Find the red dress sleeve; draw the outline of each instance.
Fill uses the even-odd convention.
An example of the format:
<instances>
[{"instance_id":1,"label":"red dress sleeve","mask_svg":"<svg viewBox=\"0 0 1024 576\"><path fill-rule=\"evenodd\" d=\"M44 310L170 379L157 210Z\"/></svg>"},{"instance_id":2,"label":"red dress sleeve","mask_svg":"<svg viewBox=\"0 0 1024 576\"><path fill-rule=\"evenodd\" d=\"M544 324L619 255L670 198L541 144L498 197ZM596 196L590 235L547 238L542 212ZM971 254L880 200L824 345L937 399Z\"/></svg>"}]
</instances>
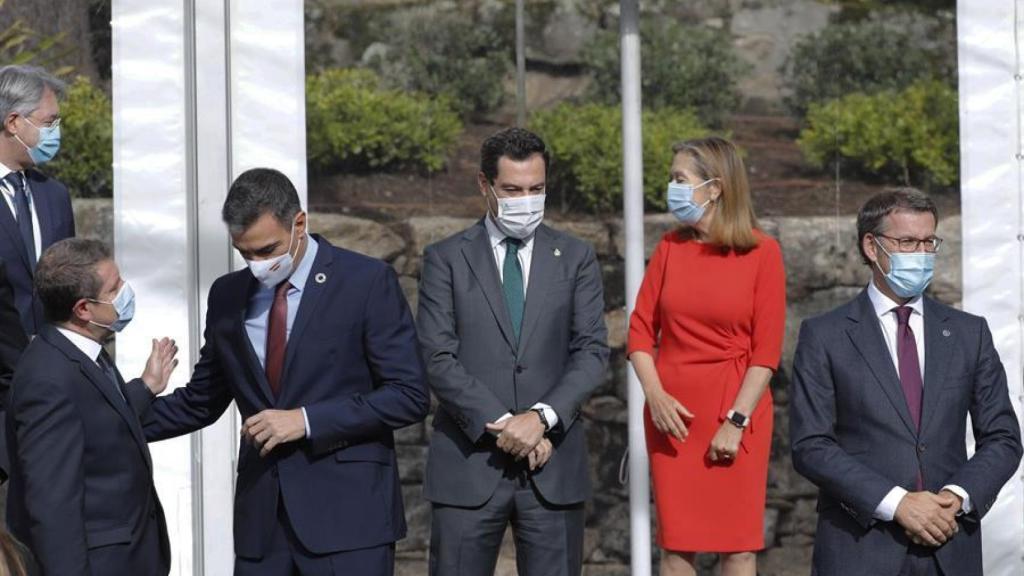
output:
<instances>
[{"instance_id":1,"label":"red dress sleeve","mask_svg":"<svg viewBox=\"0 0 1024 576\"><path fill-rule=\"evenodd\" d=\"M760 244L761 256L755 284L754 303L754 314L752 326L750 365L762 366L774 370L778 368L781 355L784 336L786 305L784 264L780 247L776 240L767 236L762 236Z\"/></svg>"},{"instance_id":2,"label":"red dress sleeve","mask_svg":"<svg viewBox=\"0 0 1024 576\"><path fill-rule=\"evenodd\" d=\"M640 351L646 352L654 356L658 342L660 330L660 300L670 241L671 232L664 236L657 246L647 266L643 281L638 293L629 324L629 330L626 354L628 358L633 352Z\"/></svg>"}]
</instances>

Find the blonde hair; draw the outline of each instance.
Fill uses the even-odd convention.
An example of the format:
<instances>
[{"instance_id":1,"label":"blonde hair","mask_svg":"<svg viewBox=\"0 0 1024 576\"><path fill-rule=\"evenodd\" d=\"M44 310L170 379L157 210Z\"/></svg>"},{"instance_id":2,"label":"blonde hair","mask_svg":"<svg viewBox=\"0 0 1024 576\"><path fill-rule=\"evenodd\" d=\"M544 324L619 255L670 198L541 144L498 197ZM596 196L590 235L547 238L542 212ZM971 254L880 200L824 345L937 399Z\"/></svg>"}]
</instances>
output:
<instances>
[{"instance_id":1,"label":"blonde hair","mask_svg":"<svg viewBox=\"0 0 1024 576\"><path fill-rule=\"evenodd\" d=\"M691 168L695 176L702 181L714 179L722 192L715 203L715 213L708 231L708 242L720 247L724 251L748 252L758 245L758 238L753 231L759 228L752 204L746 168L736 146L724 138L714 136L684 141L673 145L672 149L675 155L683 154L691 163ZM692 227L684 226L678 232L683 238L695 238L696 232Z\"/></svg>"},{"instance_id":2,"label":"blonde hair","mask_svg":"<svg viewBox=\"0 0 1024 576\"><path fill-rule=\"evenodd\" d=\"M14 538L6 529L0 528L0 576L27 576L27 571L20 546Z\"/></svg>"}]
</instances>

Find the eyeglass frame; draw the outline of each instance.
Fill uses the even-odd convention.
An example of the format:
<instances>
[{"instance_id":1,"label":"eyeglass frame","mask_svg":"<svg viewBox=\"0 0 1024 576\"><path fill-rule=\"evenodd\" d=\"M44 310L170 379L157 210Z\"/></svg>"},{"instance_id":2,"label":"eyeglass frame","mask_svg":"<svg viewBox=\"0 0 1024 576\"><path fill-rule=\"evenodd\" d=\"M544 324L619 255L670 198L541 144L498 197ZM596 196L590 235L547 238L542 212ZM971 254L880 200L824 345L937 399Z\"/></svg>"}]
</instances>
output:
<instances>
[{"instance_id":1,"label":"eyeglass frame","mask_svg":"<svg viewBox=\"0 0 1024 576\"><path fill-rule=\"evenodd\" d=\"M872 233L873 236L884 238L896 243L896 248L899 253L914 253L919 251L919 249L930 243L934 245L930 252L926 247L923 251L926 253L936 254L944 241L942 237L933 236L927 239L907 238L897 238L879 233ZM913 248L908 250L902 245L906 242L913 242Z\"/></svg>"}]
</instances>

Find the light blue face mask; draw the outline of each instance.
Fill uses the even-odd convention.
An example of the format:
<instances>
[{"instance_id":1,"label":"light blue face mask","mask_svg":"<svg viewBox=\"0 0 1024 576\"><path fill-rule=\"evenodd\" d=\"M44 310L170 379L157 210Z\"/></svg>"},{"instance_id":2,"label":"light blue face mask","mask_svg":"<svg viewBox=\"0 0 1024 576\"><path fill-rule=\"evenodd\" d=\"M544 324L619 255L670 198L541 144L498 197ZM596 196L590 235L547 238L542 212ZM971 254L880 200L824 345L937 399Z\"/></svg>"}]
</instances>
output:
<instances>
[{"instance_id":1,"label":"light blue face mask","mask_svg":"<svg viewBox=\"0 0 1024 576\"><path fill-rule=\"evenodd\" d=\"M26 117L25 120L38 131L39 137L36 145L32 147L27 146L19 137L15 136L22 145L26 148L31 159L36 166L41 165L53 159L57 154L60 148L61 136L59 121L51 126L38 127Z\"/></svg>"},{"instance_id":2,"label":"light blue face mask","mask_svg":"<svg viewBox=\"0 0 1024 576\"><path fill-rule=\"evenodd\" d=\"M695 190L717 179L710 179L696 186L680 182L672 181L668 184L667 195L667 202L669 210L683 225L693 225L700 221L704 214L706 206L710 203L710 199L699 206L693 199Z\"/></svg>"},{"instance_id":3,"label":"light blue face mask","mask_svg":"<svg viewBox=\"0 0 1024 576\"><path fill-rule=\"evenodd\" d=\"M924 252L902 253L889 253L876 238L876 245L889 257L890 265L890 270L888 274L883 272L886 282L898 297L910 299L921 295L930 283L933 277L935 254ZM876 261L879 271L883 270Z\"/></svg>"},{"instance_id":4,"label":"light blue face mask","mask_svg":"<svg viewBox=\"0 0 1024 576\"><path fill-rule=\"evenodd\" d=\"M114 332L120 332L128 325L133 318L135 307L135 294L129 283L125 282L114 299L108 302L99 300L91 299L92 302L112 305L117 313L117 318L111 325L105 325L90 321L93 325L108 329Z\"/></svg>"}]
</instances>

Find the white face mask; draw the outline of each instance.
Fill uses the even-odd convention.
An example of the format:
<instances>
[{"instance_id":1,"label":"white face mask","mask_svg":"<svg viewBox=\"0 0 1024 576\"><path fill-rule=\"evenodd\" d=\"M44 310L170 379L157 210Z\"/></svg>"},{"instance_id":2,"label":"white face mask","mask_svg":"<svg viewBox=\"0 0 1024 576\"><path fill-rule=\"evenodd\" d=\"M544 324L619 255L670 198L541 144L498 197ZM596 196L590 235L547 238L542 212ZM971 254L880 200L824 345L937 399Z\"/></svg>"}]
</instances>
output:
<instances>
[{"instance_id":1,"label":"white face mask","mask_svg":"<svg viewBox=\"0 0 1024 576\"><path fill-rule=\"evenodd\" d=\"M546 194L542 193L528 196L509 198L498 198L492 185L490 189L497 203L498 211L494 219L495 223L502 232L508 236L519 239L524 239L532 235L543 220Z\"/></svg>"},{"instance_id":2,"label":"white face mask","mask_svg":"<svg viewBox=\"0 0 1024 576\"><path fill-rule=\"evenodd\" d=\"M272 289L292 275L294 267L294 259L291 252L295 237L295 222L293 221L288 251L280 256L264 260L246 260L247 265L253 275L264 287Z\"/></svg>"}]
</instances>

